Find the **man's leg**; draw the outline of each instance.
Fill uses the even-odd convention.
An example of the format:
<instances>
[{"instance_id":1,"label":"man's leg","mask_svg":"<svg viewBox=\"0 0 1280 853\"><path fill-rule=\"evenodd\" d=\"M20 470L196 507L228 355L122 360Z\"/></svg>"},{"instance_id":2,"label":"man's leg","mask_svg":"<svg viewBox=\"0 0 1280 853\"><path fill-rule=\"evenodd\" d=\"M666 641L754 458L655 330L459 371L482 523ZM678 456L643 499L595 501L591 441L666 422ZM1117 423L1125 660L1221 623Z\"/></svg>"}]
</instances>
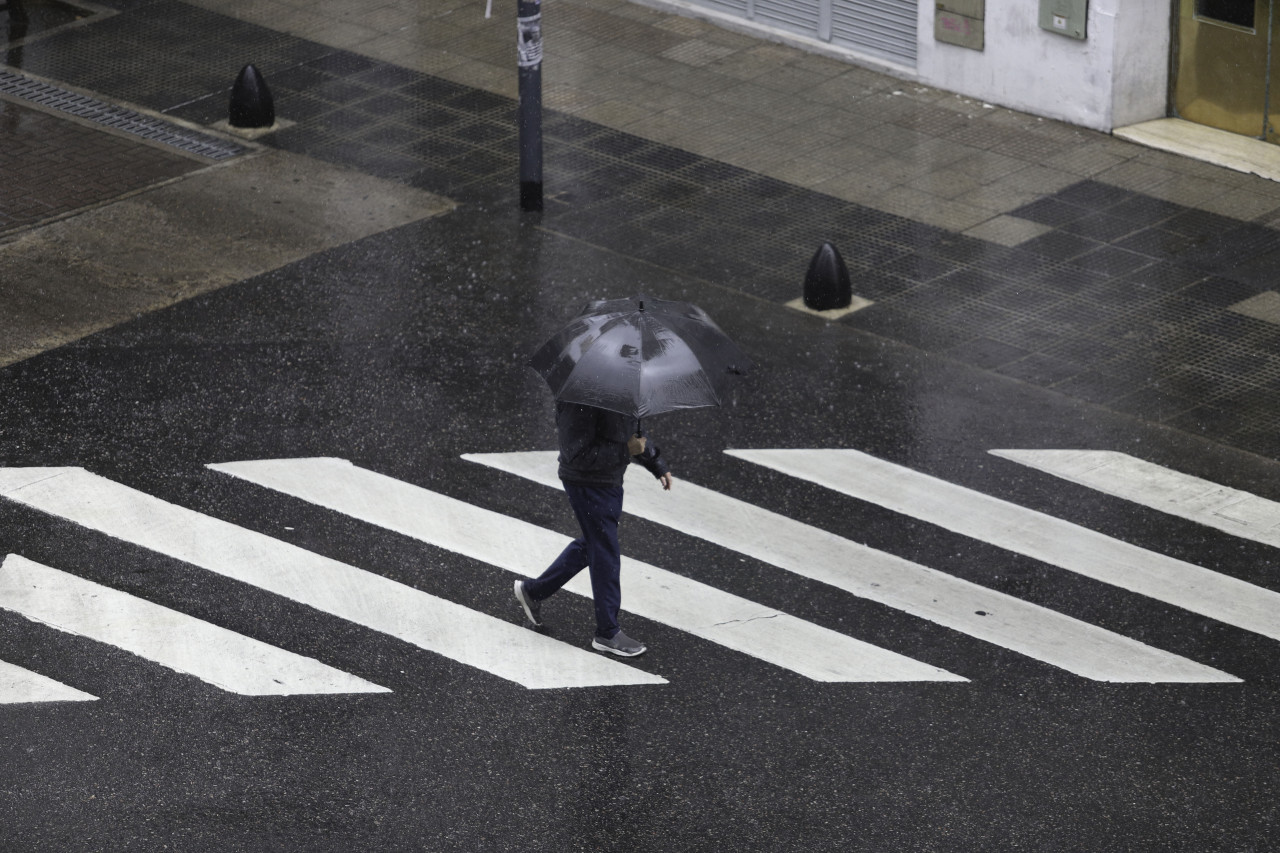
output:
<instances>
[{"instance_id":1,"label":"man's leg","mask_svg":"<svg viewBox=\"0 0 1280 853\"><path fill-rule=\"evenodd\" d=\"M543 573L537 579L525 581L524 591L535 601L541 601L551 596L588 565L587 551L583 539L579 538L570 543Z\"/></svg>"},{"instance_id":2,"label":"man's leg","mask_svg":"<svg viewBox=\"0 0 1280 853\"><path fill-rule=\"evenodd\" d=\"M583 547L591 578L596 619L596 636L607 639L619 633L618 614L620 604L620 550L617 535L617 527L622 508L623 487L589 487L566 484L566 489L583 533Z\"/></svg>"}]
</instances>

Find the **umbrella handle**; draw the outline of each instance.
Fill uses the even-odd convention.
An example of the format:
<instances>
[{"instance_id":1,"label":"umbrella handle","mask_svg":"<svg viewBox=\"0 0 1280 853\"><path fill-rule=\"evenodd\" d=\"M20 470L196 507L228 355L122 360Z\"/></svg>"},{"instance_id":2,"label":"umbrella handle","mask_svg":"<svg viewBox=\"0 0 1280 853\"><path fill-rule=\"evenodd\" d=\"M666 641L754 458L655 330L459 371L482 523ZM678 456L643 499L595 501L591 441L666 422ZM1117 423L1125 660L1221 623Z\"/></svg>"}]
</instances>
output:
<instances>
[{"instance_id":1,"label":"umbrella handle","mask_svg":"<svg viewBox=\"0 0 1280 853\"><path fill-rule=\"evenodd\" d=\"M637 418L636 425L636 435L643 438L645 434L642 428L642 419Z\"/></svg>"}]
</instances>

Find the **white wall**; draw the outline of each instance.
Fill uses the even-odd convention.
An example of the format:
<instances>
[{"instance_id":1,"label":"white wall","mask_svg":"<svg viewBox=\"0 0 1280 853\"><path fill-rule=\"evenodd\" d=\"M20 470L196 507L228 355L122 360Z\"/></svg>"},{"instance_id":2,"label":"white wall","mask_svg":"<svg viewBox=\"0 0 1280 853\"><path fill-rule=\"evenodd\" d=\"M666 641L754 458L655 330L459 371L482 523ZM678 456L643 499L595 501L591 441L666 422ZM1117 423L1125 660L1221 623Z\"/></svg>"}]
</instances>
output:
<instances>
[{"instance_id":1,"label":"white wall","mask_svg":"<svg viewBox=\"0 0 1280 853\"><path fill-rule=\"evenodd\" d=\"M986 0L984 50L979 52L933 40L935 2L920 2L918 76L922 83L1003 106L1104 131L1166 114L1172 0L1090 0L1086 40L1075 40L1038 27L1039 0Z\"/></svg>"}]
</instances>

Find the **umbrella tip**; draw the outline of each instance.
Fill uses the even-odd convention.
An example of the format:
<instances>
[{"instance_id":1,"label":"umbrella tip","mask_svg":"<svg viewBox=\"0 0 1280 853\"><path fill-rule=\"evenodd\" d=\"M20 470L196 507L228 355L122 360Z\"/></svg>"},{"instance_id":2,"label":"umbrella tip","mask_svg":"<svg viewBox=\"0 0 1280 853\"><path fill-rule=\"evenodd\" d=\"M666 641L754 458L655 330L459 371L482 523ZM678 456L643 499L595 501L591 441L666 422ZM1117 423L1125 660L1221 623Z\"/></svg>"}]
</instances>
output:
<instances>
[{"instance_id":1,"label":"umbrella tip","mask_svg":"<svg viewBox=\"0 0 1280 853\"><path fill-rule=\"evenodd\" d=\"M643 300L639 300L638 305L638 310L642 312L644 311L644 302Z\"/></svg>"}]
</instances>

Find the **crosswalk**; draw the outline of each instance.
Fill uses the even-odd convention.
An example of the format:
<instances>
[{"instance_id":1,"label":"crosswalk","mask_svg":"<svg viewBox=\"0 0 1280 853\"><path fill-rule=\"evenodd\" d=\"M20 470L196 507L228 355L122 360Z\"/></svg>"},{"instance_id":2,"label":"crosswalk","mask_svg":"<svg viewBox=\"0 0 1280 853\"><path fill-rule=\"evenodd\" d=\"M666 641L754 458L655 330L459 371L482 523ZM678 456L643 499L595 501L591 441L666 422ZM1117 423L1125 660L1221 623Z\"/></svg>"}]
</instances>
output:
<instances>
[{"instance_id":1,"label":"crosswalk","mask_svg":"<svg viewBox=\"0 0 1280 853\"><path fill-rule=\"evenodd\" d=\"M260 594L278 596L528 689L665 686L659 658L622 662L522 626L515 609L506 621L380 575L162 499L77 467L0 468L0 497L228 579ZM822 583L839 595L876 602L920 624L940 626L1093 681L1131 683L1234 683L1239 677L1085 621L855 542L761 506L683 480L670 493L640 481L627 490L626 512L767 565L780 573ZM855 450L726 450L736 464L764 467L790 480L843 494L1071 573L1280 641L1280 599L1275 592ZM230 693L247 696L387 693L389 688L323 663L14 553L0 559L0 609L62 632L117 648ZM333 457L212 463L207 468L240 484L245 501L266 501L276 492L386 531L522 576L537 575L569 539L556 532ZM767 665L821 683L968 682L981 672L953 672L829 628L685 576L677 570L624 557L624 609L697 638L743 660L731 670ZM992 450L993 454L1047 474L1268 545L1280 544L1280 504L1126 456L1092 451ZM93 695L0 659L0 703L92 701ZM463 455L470 462L558 489L554 451ZM565 591L590 597L589 581L583 573Z\"/></svg>"},{"instance_id":2,"label":"crosswalk","mask_svg":"<svg viewBox=\"0 0 1280 853\"><path fill-rule=\"evenodd\" d=\"M947 574L850 541L779 514L686 482L669 494L640 489L628 494L625 511L710 541L794 573L1051 664L1087 678L1104 681L1214 681L1232 678L1215 670L1053 611ZM509 453L466 458L550 485L555 483L555 453Z\"/></svg>"}]
</instances>

